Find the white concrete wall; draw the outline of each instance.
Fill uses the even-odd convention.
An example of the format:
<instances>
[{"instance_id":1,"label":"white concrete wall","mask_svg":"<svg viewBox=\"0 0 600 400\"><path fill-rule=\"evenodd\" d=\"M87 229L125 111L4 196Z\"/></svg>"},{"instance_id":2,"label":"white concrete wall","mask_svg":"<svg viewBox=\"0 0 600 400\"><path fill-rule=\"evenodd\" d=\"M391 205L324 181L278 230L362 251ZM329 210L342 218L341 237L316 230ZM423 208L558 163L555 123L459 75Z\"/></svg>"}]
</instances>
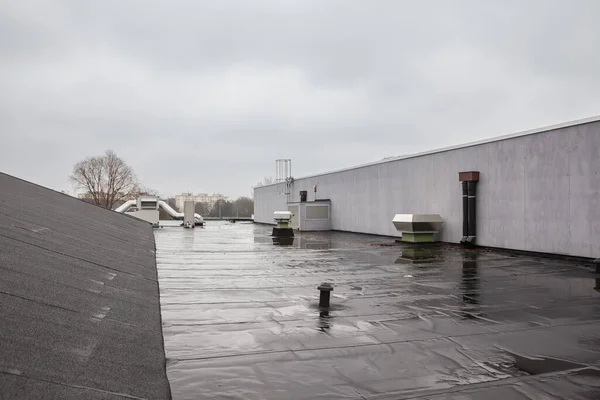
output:
<instances>
[{"instance_id":1,"label":"white concrete wall","mask_svg":"<svg viewBox=\"0 0 600 400\"><path fill-rule=\"evenodd\" d=\"M269 185L267 186L258 187L254 189L254 221L260 223L275 224L273 217L274 211L287 211L288 209L286 195L278 194L277 185Z\"/></svg>"},{"instance_id":2,"label":"white concrete wall","mask_svg":"<svg viewBox=\"0 0 600 400\"><path fill-rule=\"evenodd\" d=\"M308 190L308 201L314 198L313 185L318 185L317 197L331 199L332 228L336 230L398 236L391 221L395 213L438 213L446 220L439 240L458 243L462 236L462 192L458 177L459 171L478 170L481 174L477 192L477 244L487 246L589 257L600 257L600 120L588 122L503 139L330 173L299 179L294 182L290 201L299 201L299 190ZM255 188L255 222L272 223L273 210L286 210L286 195L277 195L276 185Z\"/></svg>"}]
</instances>

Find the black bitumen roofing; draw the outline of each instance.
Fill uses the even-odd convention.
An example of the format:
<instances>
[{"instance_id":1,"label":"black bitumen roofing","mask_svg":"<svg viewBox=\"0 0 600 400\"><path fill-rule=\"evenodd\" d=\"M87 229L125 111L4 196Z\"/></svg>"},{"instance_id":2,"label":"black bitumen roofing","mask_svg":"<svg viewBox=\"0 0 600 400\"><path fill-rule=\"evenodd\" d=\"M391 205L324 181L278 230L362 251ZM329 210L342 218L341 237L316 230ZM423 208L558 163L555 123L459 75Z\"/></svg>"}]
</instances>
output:
<instances>
[{"instance_id":1,"label":"black bitumen roofing","mask_svg":"<svg viewBox=\"0 0 600 400\"><path fill-rule=\"evenodd\" d=\"M170 399L170 389L166 376L153 231L151 225L134 218L99 208L69 196L0 173L0 399L53 398Z\"/></svg>"},{"instance_id":2,"label":"black bitumen roofing","mask_svg":"<svg viewBox=\"0 0 600 400\"><path fill-rule=\"evenodd\" d=\"M168 372L174 398L189 399L436 399L600 399L600 276L583 261L510 253L486 249L468 249L442 244L416 246L395 243L393 238L335 232L298 233L289 247L274 243L270 227L239 223L208 222L205 229L162 228L155 232L166 350L169 359ZM334 287L329 310L319 309L318 284L330 281ZM422 257L432 260L427 263L412 263Z\"/></svg>"}]
</instances>

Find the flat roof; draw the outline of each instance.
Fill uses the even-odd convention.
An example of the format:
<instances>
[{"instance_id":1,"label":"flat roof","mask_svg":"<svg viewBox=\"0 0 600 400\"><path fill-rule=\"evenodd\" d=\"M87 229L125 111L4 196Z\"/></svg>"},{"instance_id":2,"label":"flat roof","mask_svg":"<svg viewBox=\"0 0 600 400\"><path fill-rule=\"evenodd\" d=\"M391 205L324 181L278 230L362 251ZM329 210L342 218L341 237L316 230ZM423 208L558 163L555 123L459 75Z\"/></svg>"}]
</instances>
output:
<instances>
[{"instance_id":1,"label":"flat roof","mask_svg":"<svg viewBox=\"0 0 600 400\"><path fill-rule=\"evenodd\" d=\"M600 275L576 261L438 244L422 247L395 243L393 238L337 232L297 233L290 246L275 245L268 226L240 223L214 222L201 229L166 228L155 231L166 352L170 361L168 367L174 398L314 399L319 398L394 399L498 398L524 399L540 398L550 393L559 398L596 399L600 388L600 322L598 318ZM319 285L325 281L334 284L330 309L319 308ZM429 264L412 263L423 256L433 259Z\"/></svg>"},{"instance_id":2,"label":"flat roof","mask_svg":"<svg viewBox=\"0 0 600 400\"><path fill-rule=\"evenodd\" d=\"M390 157L385 159L358 165L310 175L303 176L298 178L293 178L296 180L305 179L338 173L396 161L413 158L465 148L526 136L547 132L553 130L591 123L600 121L600 115L566 122L543 127L495 137L437 149L411 154L394 157ZM255 187L255 189L277 185L278 183Z\"/></svg>"}]
</instances>

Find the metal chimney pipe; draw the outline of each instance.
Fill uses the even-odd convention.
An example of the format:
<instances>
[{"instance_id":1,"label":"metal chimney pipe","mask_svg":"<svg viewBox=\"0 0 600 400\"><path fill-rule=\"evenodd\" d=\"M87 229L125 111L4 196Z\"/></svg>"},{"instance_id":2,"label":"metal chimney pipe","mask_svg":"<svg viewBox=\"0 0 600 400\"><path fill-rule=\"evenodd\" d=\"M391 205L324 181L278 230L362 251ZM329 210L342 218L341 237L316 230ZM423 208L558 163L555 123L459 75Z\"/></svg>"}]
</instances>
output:
<instances>
[{"instance_id":1,"label":"metal chimney pipe","mask_svg":"<svg viewBox=\"0 0 600 400\"><path fill-rule=\"evenodd\" d=\"M474 243L476 236L476 193L477 181L469 181L468 184L468 237L467 241L472 244Z\"/></svg>"},{"instance_id":2,"label":"metal chimney pipe","mask_svg":"<svg viewBox=\"0 0 600 400\"><path fill-rule=\"evenodd\" d=\"M476 190L480 175L479 171L468 171L464 172L459 172L459 180L462 184L463 202L463 238L461 239L461 243L466 244L474 244L476 236Z\"/></svg>"},{"instance_id":3,"label":"metal chimney pipe","mask_svg":"<svg viewBox=\"0 0 600 400\"><path fill-rule=\"evenodd\" d=\"M467 241L469 235L468 224L468 182L463 180L462 185L462 198L463 220L463 233L461 243L463 243Z\"/></svg>"}]
</instances>

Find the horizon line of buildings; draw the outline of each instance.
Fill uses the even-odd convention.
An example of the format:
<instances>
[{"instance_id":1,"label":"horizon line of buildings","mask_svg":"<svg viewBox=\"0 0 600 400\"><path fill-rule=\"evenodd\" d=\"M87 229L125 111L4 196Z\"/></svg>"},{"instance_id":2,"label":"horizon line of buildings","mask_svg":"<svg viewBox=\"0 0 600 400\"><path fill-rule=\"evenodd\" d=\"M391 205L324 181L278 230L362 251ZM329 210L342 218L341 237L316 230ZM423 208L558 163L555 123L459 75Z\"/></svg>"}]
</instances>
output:
<instances>
[{"instance_id":1,"label":"horizon line of buildings","mask_svg":"<svg viewBox=\"0 0 600 400\"><path fill-rule=\"evenodd\" d=\"M200 193L196 194L190 193L181 193L181 194L165 197L168 198L174 198L177 208L183 209L184 202L189 200L193 201L197 203L207 203L212 207L216 202L220 200L226 201L230 198L228 196L218 193L209 194L207 193ZM88 192L86 193L76 193L75 197L84 200L93 200L93 195ZM64 190L63 193L67 193Z\"/></svg>"},{"instance_id":2,"label":"horizon line of buildings","mask_svg":"<svg viewBox=\"0 0 600 400\"><path fill-rule=\"evenodd\" d=\"M220 200L227 201L229 197L219 193L210 194L204 193L199 193L194 195L193 193L182 193L174 196L175 200L176 207L179 211L183 211L185 201L193 201L196 203L205 203L211 208Z\"/></svg>"},{"instance_id":3,"label":"horizon line of buildings","mask_svg":"<svg viewBox=\"0 0 600 400\"><path fill-rule=\"evenodd\" d=\"M219 200L225 201L229 201L229 196L219 193L207 194L209 193L200 193L194 194L190 192L186 193L178 194L174 196L169 196L164 199L173 198L175 199L175 205L178 210L182 212L184 205L185 201L193 201L196 203L203 203L207 204L210 210ZM77 193L75 197L84 200L93 200L93 196L89 193Z\"/></svg>"}]
</instances>

